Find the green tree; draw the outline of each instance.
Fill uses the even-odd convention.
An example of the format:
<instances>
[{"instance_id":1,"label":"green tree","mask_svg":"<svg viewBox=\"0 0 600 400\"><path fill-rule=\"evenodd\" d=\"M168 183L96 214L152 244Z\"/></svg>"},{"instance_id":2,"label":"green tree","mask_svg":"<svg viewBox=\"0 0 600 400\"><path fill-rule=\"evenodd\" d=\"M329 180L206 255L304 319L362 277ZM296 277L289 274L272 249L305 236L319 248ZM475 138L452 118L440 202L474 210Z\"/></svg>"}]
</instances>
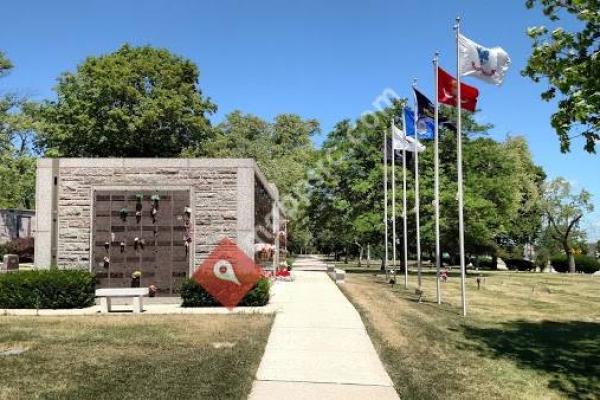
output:
<instances>
[{"instance_id":1,"label":"green tree","mask_svg":"<svg viewBox=\"0 0 600 400\"><path fill-rule=\"evenodd\" d=\"M11 137L13 130L13 118L10 114L10 110L14 107L15 103L14 96L3 94L0 98L0 152L6 152L11 146ZM13 65L3 52L0 52L0 77L5 77L13 67Z\"/></svg>"},{"instance_id":2,"label":"green tree","mask_svg":"<svg viewBox=\"0 0 600 400\"><path fill-rule=\"evenodd\" d=\"M400 113L401 101L387 109L359 120L352 126L349 121L340 122L329 135L320 157L325 157L323 178L313 183L311 195L311 217L319 247L337 246L339 251L349 247L357 251L368 243L381 252L383 239L383 170L381 149L384 130L389 129L390 121ZM524 139L517 137L498 142L485 136L488 126L477 125L472 114L464 114L464 148L466 249L473 254L496 254L498 250L498 238L507 237L523 244L533 240L539 231L541 218L540 201L540 185L544 178L543 171L533 163L531 155ZM440 196L441 212L440 225L442 250L457 256L458 250L457 230L458 222L457 203L456 134L443 128L440 139ZM434 252L433 187L433 145L425 143L426 149L420 156L420 190L422 249L430 254ZM408 159L408 238L415 238L415 225L413 209L415 205L413 160ZM397 188L396 192L397 226L401 228L402 202L401 181L402 171L401 166L396 166ZM409 251L414 254L413 240L409 240ZM444 113L451 116L453 110L443 109ZM403 246L399 246L399 258Z\"/></svg>"},{"instance_id":3,"label":"green tree","mask_svg":"<svg viewBox=\"0 0 600 400\"><path fill-rule=\"evenodd\" d=\"M306 180L306 170L310 167L315 155L311 137L320 131L318 121L310 119L306 120L297 115L291 114L283 114L276 116L273 122L268 122L256 116L236 111L227 115L224 121L214 128L214 137L211 141L203 143L196 148L185 154L198 156L254 158L261 169L269 180L276 184L283 197L293 192L296 186Z\"/></svg>"},{"instance_id":4,"label":"green tree","mask_svg":"<svg viewBox=\"0 0 600 400\"><path fill-rule=\"evenodd\" d=\"M213 139L185 152L187 156L254 158L268 180L276 185L280 192L280 197L291 221L288 232L290 240L289 247L296 251L307 247L311 239L309 227L306 220L307 192L307 172L313 165L316 153L310 138L320 130L318 121L311 119L305 119L293 114L283 114L276 116L272 123L255 116L236 111L227 115L224 121L215 127Z\"/></svg>"},{"instance_id":5,"label":"green tree","mask_svg":"<svg viewBox=\"0 0 600 400\"><path fill-rule=\"evenodd\" d=\"M0 208L33 208L35 195L35 158L30 154L29 147L31 139L31 121L20 112L26 101L11 93L0 96L0 182L2 182L2 189L0 193ZM5 76L13 67L12 62L0 51L0 77Z\"/></svg>"},{"instance_id":6,"label":"green tree","mask_svg":"<svg viewBox=\"0 0 600 400\"><path fill-rule=\"evenodd\" d=\"M551 30L544 26L529 27L528 34L533 40L533 52L522 74L539 83L543 77L547 79L548 87L541 95L542 99L549 101L558 97L558 110L553 114L551 122L559 137L562 151L569 152L571 139L569 135L574 131L586 138L585 150L594 153L596 144L600 139L600 3L596 0L526 0L527 8L532 8L538 3L542 6L544 14L552 21L556 21L566 14L577 19L582 29L570 32L559 26Z\"/></svg>"},{"instance_id":7,"label":"green tree","mask_svg":"<svg viewBox=\"0 0 600 400\"><path fill-rule=\"evenodd\" d=\"M502 248L517 257L523 257L523 245L535 243L542 229L542 220L543 216L542 203L543 186L546 176L542 168L534 164L527 142L523 137L508 137L503 144L507 153L511 155L513 172L517 186L518 204L517 217L506 226L505 237L515 244L509 248Z\"/></svg>"},{"instance_id":8,"label":"green tree","mask_svg":"<svg viewBox=\"0 0 600 400\"><path fill-rule=\"evenodd\" d=\"M568 259L569 263L569 271L575 274L574 245L579 237L579 242L585 242L585 238L579 228L579 224L585 213L593 211L593 204L591 201L591 194L585 190L581 190L581 192L576 194L572 192L571 184L563 178L557 178L545 185L543 204L542 206L547 220L548 230L548 235L557 242L559 243Z\"/></svg>"},{"instance_id":9,"label":"green tree","mask_svg":"<svg viewBox=\"0 0 600 400\"><path fill-rule=\"evenodd\" d=\"M115 52L106 55L89 57L78 67L76 73L66 72L60 76L56 87L57 99L30 108L30 113L37 122L36 130L39 134L37 144L48 156L93 157L177 157L184 149L197 146L211 136L211 126L207 117L216 110L216 106L207 98L203 96L198 84L199 74L197 66L190 60L174 55L167 50L148 46L138 47L124 45Z\"/></svg>"}]
</instances>

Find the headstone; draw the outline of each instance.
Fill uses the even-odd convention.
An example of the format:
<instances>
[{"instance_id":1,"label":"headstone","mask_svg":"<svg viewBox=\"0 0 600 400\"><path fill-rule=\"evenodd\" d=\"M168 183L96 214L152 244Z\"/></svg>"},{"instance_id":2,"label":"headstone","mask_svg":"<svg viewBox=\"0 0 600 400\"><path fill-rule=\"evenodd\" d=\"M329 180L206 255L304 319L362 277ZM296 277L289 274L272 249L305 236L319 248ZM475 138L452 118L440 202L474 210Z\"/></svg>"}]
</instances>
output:
<instances>
[{"instance_id":1,"label":"headstone","mask_svg":"<svg viewBox=\"0 0 600 400\"><path fill-rule=\"evenodd\" d=\"M501 258L497 258L497 270L507 271L508 269L508 268L506 264Z\"/></svg>"},{"instance_id":2,"label":"headstone","mask_svg":"<svg viewBox=\"0 0 600 400\"><path fill-rule=\"evenodd\" d=\"M547 273L554 273L555 271L551 264L550 260L548 260L546 265L542 271L542 272Z\"/></svg>"},{"instance_id":3,"label":"headstone","mask_svg":"<svg viewBox=\"0 0 600 400\"><path fill-rule=\"evenodd\" d=\"M4 272L18 271L19 267L19 259L18 255L10 254L6 254L3 258L3 262L0 269Z\"/></svg>"}]
</instances>

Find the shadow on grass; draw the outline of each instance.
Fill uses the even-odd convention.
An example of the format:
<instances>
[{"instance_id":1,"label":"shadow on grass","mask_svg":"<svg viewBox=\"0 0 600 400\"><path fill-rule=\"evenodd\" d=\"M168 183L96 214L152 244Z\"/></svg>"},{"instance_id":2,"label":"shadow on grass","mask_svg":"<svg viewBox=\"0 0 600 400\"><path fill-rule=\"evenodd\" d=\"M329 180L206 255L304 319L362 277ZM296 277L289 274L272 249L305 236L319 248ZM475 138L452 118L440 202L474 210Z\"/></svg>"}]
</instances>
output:
<instances>
[{"instance_id":1,"label":"shadow on grass","mask_svg":"<svg viewBox=\"0 0 600 400\"><path fill-rule=\"evenodd\" d=\"M549 388L559 391L573 399L597 399L600 393L600 323L578 321L564 322L543 321L537 322L518 321L504 324L495 328L484 328L469 326L464 327L466 338L480 342L479 350L486 356L501 358L509 358L523 368L532 369L550 374Z\"/></svg>"}]
</instances>

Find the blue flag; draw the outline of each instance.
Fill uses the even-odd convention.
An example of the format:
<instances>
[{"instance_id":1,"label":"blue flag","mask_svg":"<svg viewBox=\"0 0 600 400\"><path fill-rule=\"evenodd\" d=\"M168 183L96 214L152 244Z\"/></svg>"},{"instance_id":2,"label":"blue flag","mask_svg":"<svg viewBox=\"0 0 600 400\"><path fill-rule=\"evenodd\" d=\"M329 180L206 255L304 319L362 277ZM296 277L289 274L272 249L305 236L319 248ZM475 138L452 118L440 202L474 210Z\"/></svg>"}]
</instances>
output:
<instances>
[{"instance_id":1,"label":"blue flag","mask_svg":"<svg viewBox=\"0 0 600 400\"><path fill-rule=\"evenodd\" d=\"M431 117L423 116L418 119L417 124L418 140L432 140L435 134L434 121ZM409 107L405 107L404 112L406 125L405 129L407 136L411 136L414 137L415 135L414 111Z\"/></svg>"}]
</instances>

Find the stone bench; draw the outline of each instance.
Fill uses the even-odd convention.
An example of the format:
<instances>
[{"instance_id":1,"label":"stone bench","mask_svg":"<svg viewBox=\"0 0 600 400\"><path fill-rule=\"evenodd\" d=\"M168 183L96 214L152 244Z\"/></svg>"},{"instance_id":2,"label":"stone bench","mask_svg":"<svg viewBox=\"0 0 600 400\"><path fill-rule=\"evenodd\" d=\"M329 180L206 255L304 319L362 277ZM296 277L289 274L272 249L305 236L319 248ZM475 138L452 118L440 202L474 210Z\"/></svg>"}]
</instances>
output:
<instances>
[{"instance_id":1,"label":"stone bench","mask_svg":"<svg viewBox=\"0 0 600 400\"><path fill-rule=\"evenodd\" d=\"M111 311L111 299L116 297L121 298L133 298L133 313L141 313L143 310L143 297L149 295L149 288L105 288L103 289L97 289L95 293L96 297L100 298L101 306L101 312L107 313Z\"/></svg>"}]
</instances>

